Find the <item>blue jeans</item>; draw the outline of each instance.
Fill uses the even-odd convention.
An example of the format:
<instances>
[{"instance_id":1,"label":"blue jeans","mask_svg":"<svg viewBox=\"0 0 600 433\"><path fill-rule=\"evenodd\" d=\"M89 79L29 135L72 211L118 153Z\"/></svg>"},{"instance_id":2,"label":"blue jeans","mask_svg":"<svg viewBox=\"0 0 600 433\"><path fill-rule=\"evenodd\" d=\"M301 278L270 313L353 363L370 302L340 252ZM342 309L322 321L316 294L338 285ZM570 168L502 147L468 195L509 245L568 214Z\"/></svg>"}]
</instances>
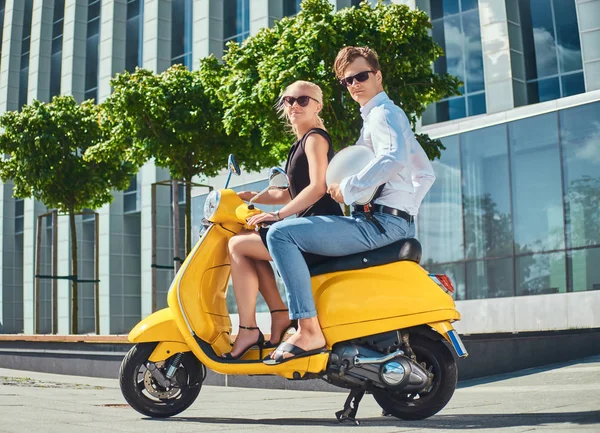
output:
<instances>
[{"instance_id":1,"label":"blue jeans","mask_svg":"<svg viewBox=\"0 0 600 433\"><path fill-rule=\"evenodd\" d=\"M317 216L292 219L279 222L272 225L267 234L268 249L286 287L288 305L291 319L301 319L315 317L316 311L312 290L309 270L301 252L307 252L327 256L343 256L383 247L404 238L415 237L414 223L409 223L404 219L388 214L376 213L375 217L387 231L383 235L373 222L368 221L363 213L356 212L351 217L331 216Z\"/></svg>"}]
</instances>

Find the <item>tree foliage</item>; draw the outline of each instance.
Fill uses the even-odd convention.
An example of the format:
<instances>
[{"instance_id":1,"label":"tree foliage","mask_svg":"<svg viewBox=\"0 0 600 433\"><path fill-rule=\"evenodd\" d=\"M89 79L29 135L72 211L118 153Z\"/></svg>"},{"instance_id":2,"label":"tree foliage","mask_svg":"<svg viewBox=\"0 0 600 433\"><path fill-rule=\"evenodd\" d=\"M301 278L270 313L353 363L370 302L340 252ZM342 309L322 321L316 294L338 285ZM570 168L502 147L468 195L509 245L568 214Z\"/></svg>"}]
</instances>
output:
<instances>
[{"instance_id":1,"label":"tree foliage","mask_svg":"<svg viewBox=\"0 0 600 433\"><path fill-rule=\"evenodd\" d=\"M118 155L106 155L101 160L92 158L91 152L94 147L106 139L106 129L102 126L100 109L89 100L79 105L72 96L57 96L49 103L35 101L30 105L25 105L21 112L12 111L4 113L0 118L0 126L5 130L0 137L0 153L7 155L0 160L0 178L5 182L10 179L14 182L14 196L21 198L34 198L42 202L48 207L69 215L71 236L72 284L71 305L71 333L78 333L77 238L74 215L88 208L96 209L113 200L112 189L126 189L135 170L135 166L122 160Z\"/></svg>"},{"instance_id":2,"label":"tree foliage","mask_svg":"<svg viewBox=\"0 0 600 433\"><path fill-rule=\"evenodd\" d=\"M249 139L242 140L234 133L228 134L224 128L222 103L217 97L216 92L223 73L222 66L213 58L203 59L201 71L190 71L182 65L176 65L159 74L143 69L138 69L133 73L125 72L116 76L112 81L114 92L104 103L104 109L112 130L111 137L103 144L101 154L125 154L133 161L140 163L152 157L157 166L167 169L173 179L191 182L195 175L213 176L226 166L228 153L245 154L248 149ZM186 190L186 251L191 249L191 221L190 212L191 190L189 184ZM208 68L211 73L202 73Z\"/></svg>"},{"instance_id":3,"label":"tree foliage","mask_svg":"<svg viewBox=\"0 0 600 433\"><path fill-rule=\"evenodd\" d=\"M224 121L228 131L235 131L259 144L277 161L285 158L290 140L273 106L283 89L296 80L307 80L320 84L324 95L323 116L336 148L353 144L358 136L362 123L359 113L359 107L339 84L332 69L336 53L346 45L369 46L378 53L384 79L384 86L389 96L404 109L413 126L428 104L458 93L459 80L452 76L434 74L431 65L443 52L429 34L431 26L426 13L401 5L385 5L380 1L375 7L363 2L359 8L346 8L333 13L333 8L328 0L304 0L297 16L283 19L270 28L264 28L240 45L231 42L223 59L229 72L223 75L222 84L219 94L224 106ZM419 134L419 139L431 159L438 157L442 143Z\"/></svg>"},{"instance_id":4,"label":"tree foliage","mask_svg":"<svg viewBox=\"0 0 600 433\"><path fill-rule=\"evenodd\" d=\"M73 212L77 213L87 208L95 209L112 201L111 190L116 189L126 189L135 167L116 156L106 157L101 161L91 158L88 150L104 140L106 133L100 122L100 109L89 100L80 105L70 96L57 96L48 104L37 101L23 107L22 112L12 111L4 113L0 118L0 125L5 131L0 137L0 152L9 156L0 162L0 176L3 181L10 179L15 183L14 196L21 198L35 198L50 208L54 208L63 213Z\"/></svg>"}]
</instances>

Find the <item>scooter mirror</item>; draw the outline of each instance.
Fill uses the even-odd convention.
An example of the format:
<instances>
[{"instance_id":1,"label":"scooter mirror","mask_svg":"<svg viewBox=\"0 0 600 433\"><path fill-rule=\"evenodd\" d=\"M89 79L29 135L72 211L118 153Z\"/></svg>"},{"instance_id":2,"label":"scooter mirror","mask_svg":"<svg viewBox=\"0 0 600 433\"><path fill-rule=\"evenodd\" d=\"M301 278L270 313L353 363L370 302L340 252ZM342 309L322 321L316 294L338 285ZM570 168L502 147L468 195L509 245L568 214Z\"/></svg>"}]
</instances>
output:
<instances>
[{"instance_id":1,"label":"scooter mirror","mask_svg":"<svg viewBox=\"0 0 600 433\"><path fill-rule=\"evenodd\" d=\"M233 154L230 154L228 158L228 168L230 172L235 174L239 176L240 174L241 176L241 170Z\"/></svg>"},{"instance_id":2,"label":"scooter mirror","mask_svg":"<svg viewBox=\"0 0 600 433\"><path fill-rule=\"evenodd\" d=\"M274 167L270 169L269 178L269 189L275 189L284 190L289 187L289 180L287 175L284 170L278 167Z\"/></svg>"}]
</instances>

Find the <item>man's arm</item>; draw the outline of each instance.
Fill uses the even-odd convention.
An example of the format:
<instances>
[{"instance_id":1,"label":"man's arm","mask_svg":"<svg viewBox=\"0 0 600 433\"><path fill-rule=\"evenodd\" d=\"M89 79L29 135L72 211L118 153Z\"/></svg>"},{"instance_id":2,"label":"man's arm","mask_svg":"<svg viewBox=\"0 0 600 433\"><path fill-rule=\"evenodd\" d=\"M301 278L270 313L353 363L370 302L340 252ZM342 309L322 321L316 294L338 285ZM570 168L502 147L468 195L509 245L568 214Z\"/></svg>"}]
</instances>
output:
<instances>
[{"instance_id":1,"label":"man's arm","mask_svg":"<svg viewBox=\"0 0 600 433\"><path fill-rule=\"evenodd\" d=\"M402 171L407 162L406 143L406 135L413 135L408 120L403 112L399 115L384 107L378 108L369 116L369 126L374 150L376 157L362 170L357 174L346 178L339 184L345 203L349 205L356 201L364 192L375 188L391 179L396 174Z\"/></svg>"},{"instance_id":2,"label":"man's arm","mask_svg":"<svg viewBox=\"0 0 600 433\"><path fill-rule=\"evenodd\" d=\"M418 209L423 199L433 184L436 178L432 165L425 152L415 138L415 141L412 152L412 159L411 157L413 172L413 186L415 187L414 200L414 204Z\"/></svg>"}]
</instances>

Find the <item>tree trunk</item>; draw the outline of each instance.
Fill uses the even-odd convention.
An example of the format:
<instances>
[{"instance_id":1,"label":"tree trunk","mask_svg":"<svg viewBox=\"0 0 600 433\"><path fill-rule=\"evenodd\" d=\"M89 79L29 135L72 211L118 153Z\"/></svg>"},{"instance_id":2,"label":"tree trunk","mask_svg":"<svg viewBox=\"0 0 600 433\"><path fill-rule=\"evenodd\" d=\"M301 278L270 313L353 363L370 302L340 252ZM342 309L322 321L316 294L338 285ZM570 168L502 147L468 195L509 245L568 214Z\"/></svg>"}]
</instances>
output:
<instances>
[{"instance_id":1,"label":"tree trunk","mask_svg":"<svg viewBox=\"0 0 600 433\"><path fill-rule=\"evenodd\" d=\"M192 240L191 231L192 227L191 222L191 179L186 180L185 189L185 253L186 257L190 253L192 246Z\"/></svg>"},{"instance_id":2,"label":"tree trunk","mask_svg":"<svg viewBox=\"0 0 600 433\"><path fill-rule=\"evenodd\" d=\"M72 266L71 273L72 277L71 284L72 288L71 301L71 334L78 334L78 270L77 247L77 238L74 209L71 206L69 210L69 214L71 238L71 256Z\"/></svg>"},{"instance_id":3,"label":"tree trunk","mask_svg":"<svg viewBox=\"0 0 600 433\"><path fill-rule=\"evenodd\" d=\"M181 263L179 260L180 258L180 249L179 226L180 228L179 219L179 206L178 181L172 178L172 198L173 220L173 241L174 251L173 249L174 257L174 268L175 274L179 270Z\"/></svg>"}]
</instances>

